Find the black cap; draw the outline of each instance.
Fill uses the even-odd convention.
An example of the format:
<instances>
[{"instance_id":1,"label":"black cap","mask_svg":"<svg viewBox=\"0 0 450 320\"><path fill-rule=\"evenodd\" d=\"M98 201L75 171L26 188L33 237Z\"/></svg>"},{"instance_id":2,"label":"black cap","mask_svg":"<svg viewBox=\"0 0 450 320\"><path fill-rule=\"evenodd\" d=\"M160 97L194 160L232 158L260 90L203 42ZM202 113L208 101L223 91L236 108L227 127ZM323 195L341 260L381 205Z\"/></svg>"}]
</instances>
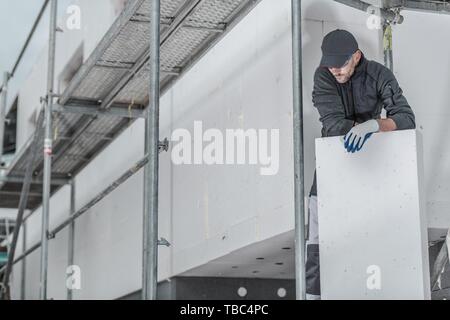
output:
<instances>
[{"instance_id":1,"label":"black cap","mask_svg":"<svg viewBox=\"0 0 450 320\"><path fill-rule=\"evenodd\" d=\"M339 68L343 66L346 62L359 48L358 44L354 36L350 32L343 30L338 29L331 32L324 37L322 45L322 51L323 55L321 60L320 65L326 67L332 67Z\"/></svg>"}]
</instances>

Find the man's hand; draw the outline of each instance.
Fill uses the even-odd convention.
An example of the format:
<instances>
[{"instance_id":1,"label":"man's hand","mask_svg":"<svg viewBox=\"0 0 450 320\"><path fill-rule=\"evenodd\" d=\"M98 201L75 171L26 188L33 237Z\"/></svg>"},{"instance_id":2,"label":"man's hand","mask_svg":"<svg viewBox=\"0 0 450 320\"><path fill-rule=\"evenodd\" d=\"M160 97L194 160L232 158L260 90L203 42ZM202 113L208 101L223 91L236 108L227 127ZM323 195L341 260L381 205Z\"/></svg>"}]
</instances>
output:
<instances>
[{"instance_id":1,"label":"man's hand","mask_svg":"<svg viewBox=\"0 0 450 320\"><path fill-rule=\"evenodd\" d=\"M379 129L380 132L386 132L393 131L397 130L397 126L393 119L389 118L385 119L378 119Z\"/></svg>"},{"instance_id":2,"label":"man's hand","mask_svg":"<svg viewBox=\"0 0 450 320\"><path fill-rule=\"evenodd\" d=\"M377 120L372 119L361 124L354 126L347 134L344 138L344 146L348 152L353 152L360 151L367 140L374 133L380 131L380 126Z\"/></svg>"}]
</instances>

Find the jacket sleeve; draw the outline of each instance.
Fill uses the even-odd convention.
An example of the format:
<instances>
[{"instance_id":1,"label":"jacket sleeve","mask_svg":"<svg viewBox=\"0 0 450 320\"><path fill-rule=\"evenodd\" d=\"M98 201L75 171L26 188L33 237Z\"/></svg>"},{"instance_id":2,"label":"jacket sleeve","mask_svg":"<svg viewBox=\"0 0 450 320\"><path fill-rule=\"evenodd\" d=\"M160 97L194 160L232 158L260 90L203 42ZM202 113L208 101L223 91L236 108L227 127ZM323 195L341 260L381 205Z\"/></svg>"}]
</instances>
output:
<instances>
[{"instance_id":1,"label":"jacket sleeve","mask_svg":"<svg viewBox=\"0 0 450 320\"><path fill-rule=\"evenodd\" d=\"M325 137L346 135L354 125L354 120L346 119L344 106L336 85L332 75L324 68L319 67L316 71L314 77L314 87L312 95L314 107L316 107L319 113L321 122L323 127L322 134Z\"/></svg>"},{"instance_id":2,"label":"jacket sleeve","mask_svg":"<svg viewBox=\"0 0 450 320\"><path fill-rule=\"evenodd\" d=\"M380 73L378 84L378 91L382 100L385 109L387 113L387 117L393 119L397 126L397 130L416 129L415 119L415 115L403 94L403 92L391 70L383 66L382 70Z\"/></svg>"}]
</instances>

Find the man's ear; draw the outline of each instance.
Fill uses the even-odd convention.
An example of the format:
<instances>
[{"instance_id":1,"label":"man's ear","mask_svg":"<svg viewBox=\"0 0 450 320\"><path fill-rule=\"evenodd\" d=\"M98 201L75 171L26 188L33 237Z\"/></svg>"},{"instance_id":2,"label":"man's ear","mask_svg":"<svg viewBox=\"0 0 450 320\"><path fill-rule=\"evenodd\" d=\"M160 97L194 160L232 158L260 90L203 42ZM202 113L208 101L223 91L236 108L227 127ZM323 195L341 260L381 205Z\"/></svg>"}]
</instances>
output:
<instances>
[{"instance_id":1,"label":"man's ear","mask_svg":"<svg viewBox=\"0 0 450 320\"><path fill-rule=\"evenodd\" d=\"M357 66L360 61L362 56L362 54L360 50L359 50L357 50L354 55L355 63Z\"/></svg>"}]
</instances>

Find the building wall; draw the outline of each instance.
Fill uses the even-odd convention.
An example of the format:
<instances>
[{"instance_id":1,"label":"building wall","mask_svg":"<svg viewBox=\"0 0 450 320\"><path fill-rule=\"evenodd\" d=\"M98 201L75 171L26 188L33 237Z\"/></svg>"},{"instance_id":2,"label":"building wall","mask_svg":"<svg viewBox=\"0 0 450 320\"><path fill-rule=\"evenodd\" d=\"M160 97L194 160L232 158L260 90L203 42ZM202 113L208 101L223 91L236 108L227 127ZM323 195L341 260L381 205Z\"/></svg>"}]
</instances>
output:
<instances>
[{"instance_id":1,"label":"building wall","mask_svg":"<svg viewBox=\"0 0 450 320\"><path fill-rule=\"evenodd\" d=\"M185 128L193 132L193 122L201 119L204 128L231 129L280 129L280 172L274 176L260 176L258 166L176 166L171 163L169 152L160 155L160 169L159 236L167 239L173 245L169 248L161 247L159 251L159 279L167 279L250 244L281 234L294 228L293 210L291 23L290 0L263 0L257 7L170 90L161 98L161 138L169 137L176 128ZM82 290L74 292L75 299L115 299L141 288L142 240L142 172L140 172L76 221L75 262L82 269ZM314 138L321 136L317 110L312 107L311 97L313 73L320 60L320 45L324 34L336 28L346 28L354 33L367 57L382 62L381 31L367 29L367 14L327 0L304 0L303 5L303 58L306 190L309 191L314 168ZM143 156L144 122L138 120L77 176L76 202L78 209ZM402 52L394 48L399 79L411 104L418 113L430 104L420 103L424 95L434 100L433 91L443 95L439 106L443 107L447 85L444 74L434 90L419 91L416 80L408 74L411 64L406 61L402 65L398 57L411 57L420 44L414 41L419 23L413 22L395 28L395 40L408 39L412 51ZM65 270L67 262L67 229L49 244L49 298L65 299ZM87 25L101 25L96 33L85 32L63 40L58 37L59 46L69 47L58 61L57 72L61 70L84 38L85 60L112 19L101 19L89 9L86 16L92 16ZM67 186L52 198L50 226L55 226L69 215L69 190ZM27 259L27 299L39 298L39 249ZM33 73L21 93L35 103L45 90L44 84L30 80L37 76ZM28 222L28 247L40 240L40 208ZM441 66L449 52L447 45L427 39L435 48L442 46ZM436 15L421 18L420 26L433 29ZM425 139L425 153L433 154L437 142ZM430 121L427 129L437 134L437 128ZM428 189L435 187L435 180L429 179ZM20 277L14 276L14 285L17 289ZM22 111L21 122L25 123L26 111ZM25 141L26 134L22 133L21 144ZM16 289L13 294L18 298L20 291Z\"/></svg>"},{"instance_id":2,"label":"building wall","mask_svg":"<svg viewBox=\"0 0 450 320\"><path fill-rule=\"evenodd\" d=\"M81 0L66 0L62 1L58 1L58 8L59 16L57 24L61 31L57 33L55 71L55 88L57 92L60 88L59 82L61 74L72 59L77 49L82 46L83 60L87 59L119 13L118 9L121 0L99 0L95 1ZM34 131L34 127L30 120L35 112L40 109L40 97L46 96L47 81L48 49L47 43L43 49L31 71L27 79L20 88L18 92L19 97L18 116L18 125L17 148L20 149L28 140ZM69 27L74 14L70 7L75 5L80 8L81 29ZM41 32L34 37L42 38L41 33L48 34L48 28L43 27L48 24L48 18L42 21L38 32Z\"/></svg>"},{"instance_id":3,"label":"building wall","mask_svg":"<svg viewBox=\"0 0 450 320\"><path fill-rule=\"evenodd\" d=\"M418 130L422 132L424 143L425 188L427 203L427 210L430 228L450 227L450 203L449 199L450 189L450 165L448 160L450 155L450 146L447 142L450 137L450 130L447 124L450 114L449 106L450 96L449 88L450 84L450 43L442 40L442 30L450 30L450 16L416 12L404 12L405 21L402 25L394 27L394 63L395 73L405 92L408 99L416 114Z\"/></svg>"}]
</instances>

